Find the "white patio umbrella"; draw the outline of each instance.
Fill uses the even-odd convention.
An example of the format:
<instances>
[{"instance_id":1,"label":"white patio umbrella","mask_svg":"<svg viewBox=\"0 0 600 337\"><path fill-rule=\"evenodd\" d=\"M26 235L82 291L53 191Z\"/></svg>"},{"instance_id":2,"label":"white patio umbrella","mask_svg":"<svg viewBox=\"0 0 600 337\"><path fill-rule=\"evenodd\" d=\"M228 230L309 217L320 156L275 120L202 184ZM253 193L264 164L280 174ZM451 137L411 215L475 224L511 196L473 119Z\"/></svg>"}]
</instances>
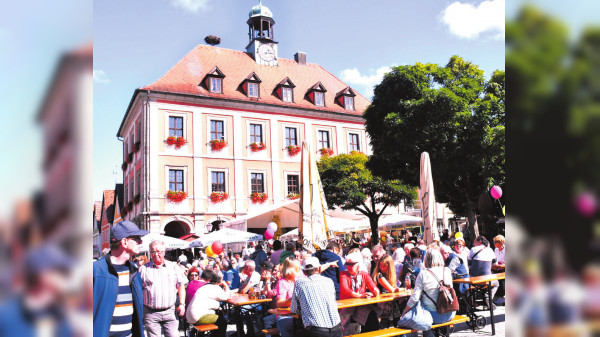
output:
<instances>
[{"instance_id":1,"label":"white patio umbrella","mask_svg":"<svg viewBox=\"0 0 600 337\"><path fill-rule=\"evenodd\" d=\"M157 240L163 241L165 244L165 250L169 251L177 249L185 249L189 247L189 242L187 241L172 237L162 235L155 233L150 233L142 237L142 243L140 248L140 252L148 252L150 243Z\"/></svg>"},{"instance_id":2,"label":"white patio umbrella","mask_svg":"<svg viewBox=\"0 0 600 337\"><path fill-rule=\"evenodd\" d=\"M427 245L428 244L440 238L437 232L436 220L437 221L435 196L432 178L431 165L429 155L426 151L421 154L420 165L420 198L422 206L422 213L424 228L424 239Z\"/></svg>"},{"instance_id":3,"label":"white patio umbrella","mask_svg":"<svg viewBox=\"0 0 600 337\"><path fill-rule=\"evenodd\" d=\"M406 214L395 214L379 219L379 228L385 230L389 230L400 229L408 227L412 224L417 224L421 225L423 223L423 219L421 217L417 217Z\"/></svg>"},{"instance_id":4,"label":"white patio umbrella","mask_svg":"<svg viewBox=\"0 0 600 337\"><path fill-rule=\"evenodd\" d=\"M236 243L242 243L256 241L263 241L263 235L242 231L236 230L229 228L224 228L205 235L200 238L190 242L190 247L206 247L210 245L214 242L219 241L223 244Z\"/></svg>"},{"instance_id":5,"label":"white patio umbrella","mask_svg":"<svg viewBox=\"0 0 600 337\"><path fill-rule=\"evenodd\" d=\"M300 206L301 212L299 215L299 232L302 238L303 248L312 253L316 251L315 245L321 249L325 249L328 242L328 231L325 211L327 207L319 175L313 154L307 141L302 141L302 148L301 166L300 183Z\"/></svg>"},{"instance_id":6,"label":"white patio umbrella","mask_svg":"<svg viewBox=\"0 0 600 337\"><path fill-rule=\"evenodd\" d=\"M297 227L296 229L293 230L284 234L279 237L279 240L283 241L292 240L297 240L298 238L299 231Z\"/></svg>"}]
</instances>

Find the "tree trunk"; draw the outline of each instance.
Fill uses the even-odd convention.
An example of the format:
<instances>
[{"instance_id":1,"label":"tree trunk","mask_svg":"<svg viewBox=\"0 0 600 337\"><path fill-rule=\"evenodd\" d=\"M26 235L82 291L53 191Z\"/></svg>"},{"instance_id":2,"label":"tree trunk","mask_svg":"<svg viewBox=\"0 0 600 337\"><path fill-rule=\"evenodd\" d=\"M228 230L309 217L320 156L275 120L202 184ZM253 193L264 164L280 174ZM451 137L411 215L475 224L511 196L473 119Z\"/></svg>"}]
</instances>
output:
<instances>
[{"instance_id":1,"label":"tree trunk","mask_svg":"<svg viewBox=\"0 0 600 337\"><path fill-rule=\"evenodd\" d=\"M468 216L468 221L469 235L468 239L471 246L477 236L479 236L479 232L475 210L468 210L467 214Z\"/></svg>"},{"instance_id":2,"label":"tree trunk","mask_svg":"<svg viewBox=\"0 0 600 337\"><path fill-rule=\"evenodd\" d=\"M379 217L375 215L370 215L369 218L371 229L372 234L371 241L371 247L379 243L379 239L378 222Z\"/></svg>"}]
</instances>

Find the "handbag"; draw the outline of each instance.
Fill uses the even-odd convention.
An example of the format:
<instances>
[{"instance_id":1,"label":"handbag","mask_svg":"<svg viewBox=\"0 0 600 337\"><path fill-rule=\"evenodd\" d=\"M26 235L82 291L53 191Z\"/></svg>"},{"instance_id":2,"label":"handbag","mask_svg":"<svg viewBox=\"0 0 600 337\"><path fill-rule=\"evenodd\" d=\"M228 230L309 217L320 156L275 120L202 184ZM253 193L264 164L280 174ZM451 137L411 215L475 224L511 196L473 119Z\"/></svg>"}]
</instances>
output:
<instances>
[{"instance_id":1,"label":"handbag","mask_svg":"<svg viewBox=\"0 0 600 337\"><path fill-rule=\"evenodd\" d=\"M440 281L434 273L430 269L426 269L435 277L439 284L439 291L437 301L433 301L433 299L424 291L425 295L433 302L436 304L436 312L442 314L459 310L459 302L455 291L452 286L447 286L444 282ZM444 272L443 275L444 278Z\"/></svg>"},{"instance_id":2,"label":"handbag","mask_svg":"<svg viewBox=\"0 0 600 337\"><path fill-rule=\"evenodd\" d=\"M405 328L415 330L423 331L430 330L433 323L433 318L430 312L424 309L423 306L422 301L419 300L414 306L401 317L395 325L400 328Z\"/></svg>"}]
</instances>

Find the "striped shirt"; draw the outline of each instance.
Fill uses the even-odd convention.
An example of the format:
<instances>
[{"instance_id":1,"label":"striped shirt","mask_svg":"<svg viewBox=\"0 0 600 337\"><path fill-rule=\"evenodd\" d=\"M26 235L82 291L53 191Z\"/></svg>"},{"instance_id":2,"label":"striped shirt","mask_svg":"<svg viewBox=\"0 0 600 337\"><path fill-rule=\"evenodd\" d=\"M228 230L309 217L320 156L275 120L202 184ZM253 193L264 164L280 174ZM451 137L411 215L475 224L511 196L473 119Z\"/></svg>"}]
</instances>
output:
<instances>
[{"instance_id":1,"label":"striped shirt","mask_svg":"<svg viewBox=\"0 0 600 337\"><path fill-rule=\"evenodd\" d=\"M186 285L188 281L185 276L183 271L176 263L165 260L161 266L156 266L152 261L140 267L139 269L143 285L143 303L150 308L155 309L165 309L169 308L175 304L177 297L177 291L180 286Z\"/></svg>"},{"instance_id":2,"label":"striped shirt","mask_svg":"<svg viewBox=\"0 0 600 337\"><path fill-rule=\"evenodd\" d=\"M315 274L308 277L300 278L295 282L290 309L293 312L302 315L302 320L305 327L311 326L325 328L331 328L337 325L341 322L337 306L335 288L332 280L319 274Z\"/></svg>"},{"instance_id":3,"label":"striped shirt","mask_svg":"<svg viewBox=\"0 0 600 337\"><path fill-rule=\"evenodd\" d=\"M129 281L129 267L126 265L120 265L114 264L113 266L117 272L118 276L118 292L109 332L109 337L120 337L131 336L133 308L133 303L132 294Z\"/></svg>"}]
</instances>

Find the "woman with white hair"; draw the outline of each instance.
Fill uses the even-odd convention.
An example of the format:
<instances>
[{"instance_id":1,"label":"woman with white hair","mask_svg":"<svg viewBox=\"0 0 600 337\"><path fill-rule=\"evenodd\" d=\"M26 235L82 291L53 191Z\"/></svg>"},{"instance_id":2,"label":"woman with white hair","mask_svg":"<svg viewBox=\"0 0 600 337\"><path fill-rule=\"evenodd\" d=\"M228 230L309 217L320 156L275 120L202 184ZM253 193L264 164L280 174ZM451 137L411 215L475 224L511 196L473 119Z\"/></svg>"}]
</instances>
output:
<instances>
[{"instance_id":1,"label":"woman with white hair","mask_svg":"<svg viewBox=\"0 0 600 337\"><path fill-rule=\"evenodd\" d=\"M426 313L429 312L433 319L433 324L438 324L450 321L454 318L456 312L451 312L443 314L437 313L436 308L436 303L439 292L439 280L447 284L452 284L452 277L450 269L444 267L444 260L439 249L428 249L424 259L425 269L421 271L417 277L412 294L408 301L407 305L402 314L405 314L421 300ZM423 337L433 337L434 334L432 330L423 331Z\"/></svg>"}]
</instances>

